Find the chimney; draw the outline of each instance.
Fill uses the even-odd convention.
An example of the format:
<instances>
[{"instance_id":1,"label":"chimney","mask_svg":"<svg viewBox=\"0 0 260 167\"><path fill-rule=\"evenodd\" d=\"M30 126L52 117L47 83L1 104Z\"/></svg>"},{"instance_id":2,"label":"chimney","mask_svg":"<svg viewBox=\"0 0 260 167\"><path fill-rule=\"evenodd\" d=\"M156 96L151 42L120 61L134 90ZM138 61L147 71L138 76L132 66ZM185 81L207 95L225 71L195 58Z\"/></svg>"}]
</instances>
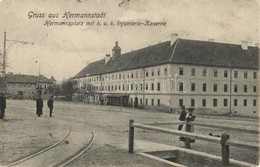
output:
<instances>
[{"instance_id":1,"label":"chimney","mask_svg":"<svg viewBox=\"0 0 260 167\"><path fill-rule=\"evenodd\" d=\"M177 41L178 35L179 34L171 34L171 44L172 46L174 42L175 44L176 39Z\"/></svg>"},{"instance_id":2,"label":"chimney","mask_svg":"<svg viewBox=\"0 0 260 167\"><path fill-rule=\"evenodd\" d=\"M215 42L215 39L213 38L207 40L210 42Z\"/></svg>"},{"instance_id":3,"label":"chimney","mask_svg":"<svg viewBox=\"0 0 260 167\"><path fill-rule=\"evenodd\" d=\"M248 42L246 41L241 41L241 46L243 50L248 50Z\"/></svg>"},{"instance_id":4,"label":"chimney","mask_svg":"<svg viewBox=\"0 0 260 167\"><path fill-rule=\"evenodd\" d=\"M106 54L105 59L105 64L109 61L111 57L110 54Z\"/></svg>"},{"instance_id":5,"label":"chimney","mask_svg":"<svg viewBox=\"0 0 260 167\"><path fill-rule=\"evenodd\" d=\"M114 48L112 50L112 60L114 60L119 56L121 55L121 49L118 45L118 41L116 41L115 44Z\"/></svg>"}]
</instances>

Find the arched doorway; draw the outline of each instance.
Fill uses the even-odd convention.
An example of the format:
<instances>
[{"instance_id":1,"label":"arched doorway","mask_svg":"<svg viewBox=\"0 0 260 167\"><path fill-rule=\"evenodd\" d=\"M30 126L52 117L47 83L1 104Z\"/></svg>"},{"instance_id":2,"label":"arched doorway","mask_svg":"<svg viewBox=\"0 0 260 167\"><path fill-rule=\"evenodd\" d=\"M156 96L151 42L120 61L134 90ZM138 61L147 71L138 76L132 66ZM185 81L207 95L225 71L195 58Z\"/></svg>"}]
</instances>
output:
<instances>
[{"instance_id":1,"label":"arched doorway","mask_svg":"<svg viewBox=\"0 0 260 167\"><path fill-rule=\"evenodd\" d=\"M134 108L138 108L138 99L139 98L135 97L134 102Z\"/></svg>"}]
</instances>

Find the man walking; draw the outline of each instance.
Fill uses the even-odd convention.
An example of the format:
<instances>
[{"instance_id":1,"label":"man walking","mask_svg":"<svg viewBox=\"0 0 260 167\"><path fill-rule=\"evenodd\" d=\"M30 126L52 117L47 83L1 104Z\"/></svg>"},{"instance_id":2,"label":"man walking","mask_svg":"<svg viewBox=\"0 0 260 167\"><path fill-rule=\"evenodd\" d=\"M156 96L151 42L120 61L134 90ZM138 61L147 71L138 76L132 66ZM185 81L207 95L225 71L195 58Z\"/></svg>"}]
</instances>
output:
<instances>
[{"instance_id":1,"label":"man walking","mask_svg":"<svg viewBox=\"0 0 260 167\"><path fill-rule=\"evenodd\" d=\"M4 119L5 115L6 101L6 99L3 93L1 93L0 96L0 119Z\"/></svg>"},{"instance_id":2,"label":"man walking","mask_svg":"<svg viewBox=\"0 0 260 167\"><path fill-rule=\"evenodd\" d=\"M36 116L37 114L39 118L43 113L42 114L43 105L43 101L41 97L40 95L36 102Z\"/></svg>"},{"instance_id":3,"label":"man walking","mask_svg":"<svg viewBox=\"0 0 260 167\"><path fill-rule=\"evenodd\" d=\"M47 103L48 106L50 111L50 117L52 117L53 105L53 96L51 96Z\"/></svg>"},{"instance_id":4,"label":"man walking","mask_svg":"<svg viewBox=\"0 0 260 167\"><path fill-rule=\"evenodd\" d=\"M181 131L183 127L184 121L185 123L187 113L184 104L181 108L181 112L179 118L180 122L181 120L182 122L183 123L178 126L178 130Z\"/></svg>"}]
</instances>

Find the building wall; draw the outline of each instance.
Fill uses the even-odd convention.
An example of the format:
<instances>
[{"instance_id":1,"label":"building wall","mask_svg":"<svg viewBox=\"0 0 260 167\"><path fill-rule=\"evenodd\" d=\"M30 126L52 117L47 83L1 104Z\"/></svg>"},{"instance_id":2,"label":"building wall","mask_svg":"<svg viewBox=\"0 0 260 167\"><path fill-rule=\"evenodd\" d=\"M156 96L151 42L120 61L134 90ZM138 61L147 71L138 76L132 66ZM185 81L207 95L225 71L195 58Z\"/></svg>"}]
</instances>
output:
<instances>
[{"instance_id":1,"label":"building wall","mask_svg":"<svg viewBox=\"0 0 260 167\"><path fill-rule=\"evenodd\" d=\"M94 96L89 98L93 102L99 101L101 96L105 96L108 94L129 94L129 103L133 104L136 97L138 100L138 105L153 106L158 106L168 108L169 110L176 109L183 105L190 107L200 108L202 110L208 110L213 113L225 113L250 114L257 113L259 108L259 96L259 84L258 86L259 75L258 70L229 68L208 66L204 66L181 64L166 64L157 66L123 71L100 75L88 76L78 79L77 81L84 81L92 86L92 92L94 92ZM203 89L203 84L206 85L206 90ZM184 89L180 89L182 83ZM235 86L238 91L235 92ZM206 70L206 74L202 71ZM236 104L233 103L237 100ZM235 76L237 72L237 78Z\"/></svg>"},{"instance_id":2,"label":"building wall","mask_svg":"<svg viewBox=\"0 0 260 167\"><path fill-rule=\"evenodd\" d=\"M29 99L34 98L37 93L38 89L40 88L43 98L47 98L48 94L49 96L48 87L52 85L51 83L17 83L7 83L7 93L13 98L22 98ZM20 91L22 94L22 96L20 95L19 94Z\"/></svg>"},{"instance_id":3,"label":"building wall","mask_svg":"<svg viewBox=\"0 0 260 167\"><path fill-rule=\"evenodd\" d=\"M13 98L22 98L20 97L19 96L19 92L22 92L23 96L23 98L33 98L33 97L36 92L36 84L34 83L7 83L7 93Z\"/></svg>"}]
</instances>

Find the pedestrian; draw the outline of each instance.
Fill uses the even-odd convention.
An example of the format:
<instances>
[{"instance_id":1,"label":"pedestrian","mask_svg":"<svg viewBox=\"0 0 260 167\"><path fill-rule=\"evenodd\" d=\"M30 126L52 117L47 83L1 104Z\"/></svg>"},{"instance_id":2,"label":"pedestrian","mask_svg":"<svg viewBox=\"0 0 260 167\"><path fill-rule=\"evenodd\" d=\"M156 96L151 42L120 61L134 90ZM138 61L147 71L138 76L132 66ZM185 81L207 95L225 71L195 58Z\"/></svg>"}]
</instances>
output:
<instances>
[{"instance_id":1,"label":"pedestrian","mask_svg":"<svg viewBox=\"0 0 260 167\"><path fill-rule=\"evenodd\" d=\"M42 112L43 106L43 101L40 95L36 102L36 115L38 115L38 117L42 117L40 116L44 113Z\"/></svg>"},{"instance_id":2,"label":"pedestrian","mask_svg":"<svg viewBox=\"0 0 260 167\"><path fill-rule=\"evenodd\" d=\"M1 93L0 96L0 119L4 119L5 115L6 103L6 99L3 93Z\"/></svg>"},{"instance_id":3,"label":"pedestrian","mask_svg":"<svg viewBox=\"0 0 260 167\"><path fill-rule=\"evenodd\" d=\"M187 113L184 105L182 106L181 107L181 112L179 118L180 122L181 120L182 122L183 123L178 126L178 130L181 131L183 127L184 121L185 123Z\"/></svg>"},{"instance_id":4,"label":"pedestrian","mask_svg":"<svg viewBox=\"0 0 260 167\"><path fill-rule=\"evenodd\" d=\"M49 112L50 116L51 117L52 117L53 105L53 96L51 96L47 103L48 107L49 107L50 113Z\"/></svg>"},{"instance_id":5,"label":"pedestrian","mask_svg":"<svg viewBox=\"0 0 260 167\"><path fill-rule=\"evenodd\" d=\"M192 124L193 121L195 120L196 116L194 113L194 108L188 108L188 113L186 117L186 122L185 131L188 132L194 132L194 126ZM196 140L191 138L190 141L192 143L196 142L194 141Z\"/></svg>"}]
</instances>

